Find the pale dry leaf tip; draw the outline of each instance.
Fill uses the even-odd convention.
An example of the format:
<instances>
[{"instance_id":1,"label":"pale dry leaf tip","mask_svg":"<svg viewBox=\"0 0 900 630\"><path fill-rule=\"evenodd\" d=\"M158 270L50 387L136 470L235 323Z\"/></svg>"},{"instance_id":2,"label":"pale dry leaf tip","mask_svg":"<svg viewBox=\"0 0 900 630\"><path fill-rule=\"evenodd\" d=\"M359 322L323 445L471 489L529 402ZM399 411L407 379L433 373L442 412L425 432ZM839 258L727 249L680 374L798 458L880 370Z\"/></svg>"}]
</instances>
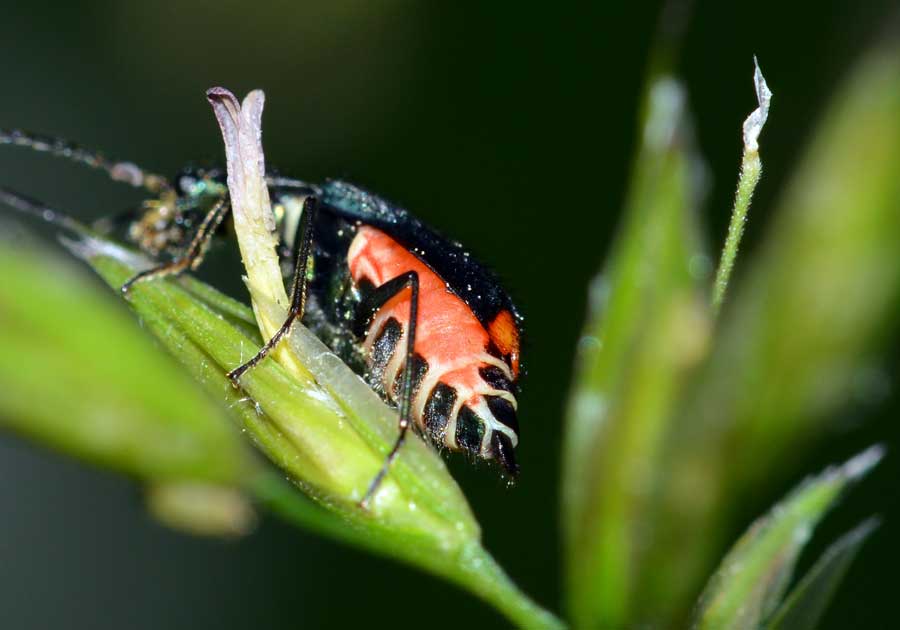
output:
<instances>
[{"instance_id":1,"label":"pale dry leaf tip","mask_svg":"<svg viewBox=\"0 0 900 630\"><path fill-rule=\"evenodd\" d=\"M231 92L221 87L214 87L207 91L207 97L214 111L223 135L227 165L227 181L238 240L247 274L251 296L256 306L263 294L284 309L287 301L276 251L277 240L275 233L276 227L265 178L265 163L263 151L261 125L265 99L263 91L255 90L247 95L242 106ZM278 327L274 321L264 324L265 333L271 335Z\"/></svg>"},{"instance_id":2,"label":"pale dry leaf tip","mask_svg":"<svg viewBox=\"0 0 900 630\"><path fill-rule=\"evenodd\" d=\"M257 207L263 210L262 217L268 230L273 232L277 229L271 207L267 186L265 182L265 160L262 144L262 118L265 102L264 92L260 90L253 90L244 98L240 112L241 148L243 165L246 170L247 183L253 182L253 188L247 192L252 193Z\"/></svg>"},{"instance_id":3,"label":"pale dry leaf tip","mask_svg":"<svg viewBox=\"0 0 900 630\"><path fill-rule=\"evenodd\" d=\"M759 107L748 116L743 125L743 137L745 150L749 152L758 152L758 139L767 119L772 95L759 66L758 61L754 55L754 84Z\"/></svg>"},{"instance_id":4,"label":"pale dry leaf tip","mask_svg":"<svg viewBox=\"0 0 900 630\"><path fill-rule=\"evenodd\" d=\"M857 479L862 477L875 467L882 460L886 453L885 447L881 444L877 444L872 446L843 464L840 471L849 479Z\"/></svg>"},{"instance_id":5,"label":"pale dry leaf tip","mask_svg":"<svg viewBox=\"0 0 900 630\"><path fill-rule=\"evenodd\" d=\"M215 87L208 90L206 94L208 100L212 106L218 122L222 129L223 135L234 136L237 128L237 121L239 117L240 107L236 98L229 90L219 87Z\"/></svg>"},{"instance_id":6,"label":"pale dry leaf tip","mask_svg":"<svg viewBox=\"0 0 900 630\"><path fill-rule=\"evenodd\" d=\"M239 146L238 133L240 110L237 100L231 92L224 88L214 87L207 91L207 99L212 107L221 131L225 145L226 161L228 168L229 189L233 199L242 196L242 191L235 188L243 188L238 186L232 188L232 184L242 184L242 182L232 181L232 172L231 166L239 161Z\"/></svg>"}]
</instances>

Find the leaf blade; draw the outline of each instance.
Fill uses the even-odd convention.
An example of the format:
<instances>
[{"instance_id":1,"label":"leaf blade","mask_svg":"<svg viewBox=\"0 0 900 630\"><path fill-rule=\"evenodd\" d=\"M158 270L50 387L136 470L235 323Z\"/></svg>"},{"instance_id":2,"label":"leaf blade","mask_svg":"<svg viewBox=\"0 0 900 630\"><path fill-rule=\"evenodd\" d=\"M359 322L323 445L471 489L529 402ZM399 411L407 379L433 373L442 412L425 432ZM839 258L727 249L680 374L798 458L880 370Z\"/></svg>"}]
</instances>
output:
<instances>
[{"instance_id":1,"label":"leaf blade","mask_svg":"<svg viewBox=\"0 0 900 630\"><path fill-rule=\"evenodd\" d=\"M251 342L228 320L234 309L230 307L221 315L213 307L220 299L210 287L200 291L185 289L170 281L139 284L131 298L132 305L147 325L215 396L224 396L252 438L271 459L291 475L291 480L309 496L290 491L281 480L265 474L248 481L255 497L269 509L296 524L381 555L400 560L449 580L492 605L523 628L562 628L560 620L533 602L510 580L480 543L479 529L468 511L474 527L459 524L452 505L432 513L420 506L411 505L400 491L384 492L404 508L384 516L360 510L355 502L333 494L335 483L349 493L348 483L365 489L372 471L365 464L352 479L330 477L340 472L318 463L323 448L331 448L344 468L351 453L357 455L363 441L336 408L311 391L275 362L263 362L241 380L265 413L260 414L252 404L240 404L240 396L224 375L225 369L238 362L242 344ZM79 255L89 260L112 287L117 287L134 272L114 243L81 245ZM323 424L332 435L321 434L311 441L319 451L315 453L297 449L297 424L310 422L315 414L322 415ZM437 461L444 475L449 475L436 452L426 453ZM375 469L382 459L367 449ZM385 484L388 489L394 482L388 478ZM463 509L469 510L460 492ZM322 487L332 487L332 492L323 492ZM328 442L344 444L340 449Z\"/></svg>"},{"instance_id":2,"label":"leaf blade","mask_svg":"<svg viewBox=\"0 0 900 630\"><path fill-rule=\"evenodd\" d=\"M754 630L769 617L778 606L786 591L797 560L813 529L850 485L861 478L879 462L883 455L883 448L875 446L858 455L839 467L832 468L802 484L751 526L726 555L701 596L692 626L697 630Z\"/></svg>"},{"instance_id":3,"label":"leaf blade","mask_svg":"<svg viewBox=\"0 0 900 630\"><path fill-rule=\"evenodd\" d=\"M192 480L235 485L252 469L250 456L220 408L183 378L180 366L158 351L116 305L89 283L88 279L46 252L38 253L6 241L0 251L5 276L0 291L0 376L2 425L62 451L145 479L160 480Z\"/></svg>"},{"instance_id":4,"label":"leaf blade","mask_svg":"<svg viewBox=\"0 0 900 630\"><path fill-rule=\"evenodd\" d=\"M854 387L863 371L880 361L897 317L900 277L896 246L900 236L900 180L895 176L900 164L900 51L895 44L868 54L837 93L779 206L767 240L736 281L724 310L710 359L701 369L676 422L679 428L667 444L668 473L655 518L667 525L667 535L653 542L649 554L658 570L648 576L642 613L647 622L680 624L726 541L722 537L732 524L734 499L772 482L792 467L794 449L813 444L828 434L836 409L860 405Z\"/></svg>"},{"instance_id":5,"label":"leaf blade","mask_svg":"<svg viewBox=\"0 0 900 630\"><path fill-rule=\"evenodd\" d=\"M766 625L767 630L815 630L829 603L863 544L879 525L878 519L873 518L865 521L830 545L816 563L789 594L773 615L771 621Z\"/></svg>"},{"instance_id":6,"label":"leaf blade","mask_svg":"<svg viewBox=\"0 0 900 630\"><path fill-rule=\"evenodd\" d=\"M567 414L563 485L570 609L576 627L623 627L634 613L635 590L642 567L641 550L651 532L645 523L653 497L646 490L656 484L658 457L671 417L670 410L693 363L703 356L710 319L705 296L694 267L701 253L695 214L696 193L692 187L695 161L689 150L683 86L664 76L651 84L647 97L647 116L642 133L643 143L635 167L623 225L606 268L593 288L592 312L579 346L576 377Z\"/></svg>"}]
</instances>

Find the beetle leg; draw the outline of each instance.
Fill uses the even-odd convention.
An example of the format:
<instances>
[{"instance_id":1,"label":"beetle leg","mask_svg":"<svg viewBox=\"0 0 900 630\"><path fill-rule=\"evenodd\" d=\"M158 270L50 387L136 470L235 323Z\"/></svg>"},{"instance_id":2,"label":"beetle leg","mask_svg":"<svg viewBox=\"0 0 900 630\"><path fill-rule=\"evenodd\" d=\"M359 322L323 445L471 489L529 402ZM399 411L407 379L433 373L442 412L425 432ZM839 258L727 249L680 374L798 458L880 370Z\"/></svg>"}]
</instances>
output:
<instances>
[{"instance_id":1,"label":"beetle leg","mask_svg":"<svg viewBox=\"0 0 900 630\"><path fill-rule=\"evenodd\" d=\"M227 216L231 206L227 194L219 199L205 217L185 253L173 261L143 271L130 278L121 288L123 295L127 296L130 290L136 283L141 282L154 278L180 274L185 271L197 269L202 262L210 241L215 232Z\"/></svg>"},{"instance_id":2,"label":"beetle leg","mask_svg":"<svg viewBox=\"0 0 900 630\"><path fill-rule=\"evenodd\" d=\"M407 288L411 291L402 387L400 396L399 417L399 434L392 448L389 452L381 468L371 482L360 504L365 510L382 482L405 440L407 432L412 422L411 416L412 410L413 366L419 294L419 280L417 272L409 271L377 287L360 305L353 326L354 332L360 337L370 324L375 313L391 299Z\"/></svg>"},{"instance_id":3,"label":"beetle leg","mask_svg":"<svg viewBox=\"0 0 900 630\"><path fill-rule=\"evenodd\" d=\"M301 180L281 176L272 174L266 174L265 178L266 184L270 188L280 188L292 190L299 194L307 194L319 196L322 193L319 187Z\"/></svg>"},{"instance_id":4,"label":"beetle leg","mask_svg":"<svg viewBox=\"0 0 900 630\"><path fill-rule=\"evenodd\" d=\"M291 305L288 315L281 327L258 352L253 358L229 372L227 376L237 388L240 377L246 372L253 367L269 354L289 331L294 321L302 319L305 310L308 288L307 269L312 247L313 226L318 207L318 199L314 196L305 197L300 229L300 245L292 284Z\"/></svg>"}]
</instances>

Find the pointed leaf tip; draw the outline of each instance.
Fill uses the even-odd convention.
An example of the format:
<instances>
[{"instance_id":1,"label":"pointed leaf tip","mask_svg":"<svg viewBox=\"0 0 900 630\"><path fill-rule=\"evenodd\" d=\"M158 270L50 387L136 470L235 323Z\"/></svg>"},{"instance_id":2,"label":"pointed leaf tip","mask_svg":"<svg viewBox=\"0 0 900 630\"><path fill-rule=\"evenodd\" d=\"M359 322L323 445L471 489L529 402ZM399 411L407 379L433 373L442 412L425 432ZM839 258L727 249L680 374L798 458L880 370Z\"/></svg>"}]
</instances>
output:
<instances>
[{"instance_id":1,"label":"pointed leaf tip","mask_svg":"<svg viewBox=\"0 0 900 630\"><path fill-rule=\"evenodd\" d=\"M886 448L880 444L876 444L849 460L841 466L841 471L843 476L852 481L857 480L864 476L877 465L884 457L886 453Z\"/></svg>"},{"instance_id":2,"label":"pointed leaf tip","mask_svg":"<svg viewBox=\"0 0 900 630\"><path fill-rule=\"evenodd\" d=\"M880 461L884 450L882 446L874 446L845 462L803 482L785 498L752 525L727 554L701 596L695 615L694 628L698 630L738 630L759 628L765 620L777 617L777 611L785 606L784 598L800 554L820 521L840 498L850 484L856 481ZM867 528L843 543L848 552L863 541L858 537L868 533ZM832 571L818 565L812 570L824 573ZM819 564L833 561L823 557ZM798 589L806 587L802 582Z\"/></svg>"},{"instance_id":3,"label":"pointed leaf tip","mask_svg":"<svg viewBox=\"0 0 900 630\"><path fill-rule=\"evenodd\" d=\"M766 630L815 630L837 590L862 546L869 537L880 525L880 518L873 517L868 519L830 545L810 570L806 573L781 604L766 626Z\"/></svg>"},{"instance_id":4,"label":"pointed leaf tip","mask_svg":"<svg viewBox=\"0 0 900 630\"><path fill-rule=\"evenodd\" d=\"M745 150L752 152L758 151L758 138L764 126L768 116L772 93L767 84L755 56L754 57L754 85L759 107L751 113L745 121L743 127L743 134Z\"/></svg>"}]
</instances>

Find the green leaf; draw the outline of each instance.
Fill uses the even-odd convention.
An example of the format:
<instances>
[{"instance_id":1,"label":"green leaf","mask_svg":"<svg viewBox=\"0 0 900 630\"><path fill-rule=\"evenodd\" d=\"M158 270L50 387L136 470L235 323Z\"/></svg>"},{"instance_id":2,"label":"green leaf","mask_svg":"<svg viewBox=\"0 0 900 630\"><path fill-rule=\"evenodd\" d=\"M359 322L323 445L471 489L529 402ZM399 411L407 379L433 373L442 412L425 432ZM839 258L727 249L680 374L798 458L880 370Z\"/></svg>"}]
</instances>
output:
<instances>
[{"instance_id":1,"label":"green leaf","mask_svg":"<svg viewBox=\"0 0 900 630\"><path fill-rule=\"evenodd\" d=\"M765 516L754 523L725 557L700 599L693 624L696 630L755 630L770 616L780 603L790 581L799 555L820 520L852 482L857 481L879 462L884 453L880 447L873 447L839 467L827 470L819 476L805 482ZM806 585L806 591L812 596L812 586ZM812 577L817 586L825 586ZM831 578L823 574L823 581Z\"/></svg>"},{"instance_id":2,"label":"green leaf","mask_svg":"<svg viewBox=\"0 0 900 630\"><path fill-rule=\"evenodd\" d=\"M101 291L88 278L50 252L28 249L5 238L0 247L0 266L3 270L0 298L0 425L65 453L153 482L199 482L237 486L252 470L252 457L221 408L187 379L180 365L159 351L115 300Z\"/></svg>"},{"instance_id":3,"label":"green leaf","mask_svg":"<svg viewBox=\"0 0 900 630\"><path fill-rule=\"evenodd\" d=\"M244 427L258 442L275 462L284 468L309 491L351 513L363 513L355 506L382 462L382 456L373 450L348 421L339 404L313 380L302 381L273 361L265 361L242 378L242 389L249 398L241 398L223 374L256 352L258 347L210 306L208 290L200 303L190 291L170 282L148 282L135 286L130 301L150 329L167 336L178 330L203 353L206 363L216 374L203 374L204 382L216 381L215 392L243 411ZM410 524L447 544L461 537L477 535L478 529L464 498L437 453L420 440L412 441L397 460L399 472L403 470L407 458L416 455L428 458L428 467L421 466L423 478L435 485L434 478L439 476L440 496L425 496L421 504L410 504L410 500L426 494L417 485L412 493L396 484L397 474L389 475L379 501L364 518L375 517L397 526L406 527ZM111 243L92 240L78 245L80 252L115 289L135 272L122 250L117 251ZM185 348L183 340L171 349L177 357ZM341 364L353 382L361 382L358 377ZM386 408L387 420L395 424L395 416ZM380 407L385 405L376 397L367 400ZM319 354L330 354L323 346L317 345ZM295 333L307 330L298 324Z\"/></svg>"},{"instance_id":4,"label":"green leaf","mask_svg":"<svg viewBox=\"0 0 900 630\"><path fill-rule=\"evenodd\" d=\"M835 592L845 576L862 545L878 526L878 520L873 518L864 522L843 536L830 546L783 602L766 626L767 630L815 630Z\"/></svg>"},{"instance_id":5,"label":"green leaf","mask_svg":"<svg viewBox=\"0 0 900 630\"><path fill-rule=\"evenodd\" d=\"M377 398L336 400L330 392L352 391L358 384L370 391L344 364L333 364L330 353L316 339L307 349L315 359L309 369L318 376L321 361L331 367L322 382L331 384L326 391L315 379L304 380L274 361L264 361L242 378L243 393L235 390L224 374L258 349L258 341L243 332L250 311L194 280L144 282L132 288L130 303L144 324L213 396L223 401L258 448L287 473L292 482L304 491L306 498L277 477L258 473L244 483L262 505L296 524L383 555L399 559L450 580L496 607L521 628L559 628L561 622L527 598L509 579L481 545L479 529L463 497L437 453L419 440L410 440L370 511L360 509L357 503L383 458L370 444L380 433L364 436L356 428L356 422L396 422L396 416L379 410L385 405ZM89 262L116 291L146 261L111 242L90 235L69 246L75 253ZM182 512L184 489L179 488L153 505L176 510L162 514L169 520L192 525L190 512ZM421 473L415 484L406 484L406 476ZM291 336L311 334L297 325Z\"/></svg>"},{"instance_id":6,"label":"green leaf","mask_svg":"<svg viewBox=\"0 0 900 630\"><path fill-rule=\"evenodd\" d=\"M894 333L900 289L900 258L896 255L900 233L900 53L896 46L868 55L835 97L777 208L767 237L755 257L739 265L709 359L690 388L666 445L664 483L657 489L658 511L649 517L662 534L649 542L648 563L655 568L642 587L641 619L649 623L679 624L726 541L721 536L730 529L740 498L784 476L798 462L795 451L827 436L837 409L859 404L859 384L891 344L885 337Z\"/></svg>"},{"instance_id":7,"label":"green leaf","mask_svg":"<svg viewBox=\"0 0 900 630\"><path fill-rule=\"evenodd\" d=\"M654 500L652 489L658 482L658 459L682 385L696 363L704 356L710 320L705 290L697 274L705 259L700 249L695 214L696 193L692 187L696 164L689 152L684 89L677 81L663 76L649 87L640 153L636 162L624 220L607 267L591 289L591 313L578 349L577 374L567 416L563 484L569 605L575 627L624 627L634 613L636 585L644 567L642 550L654 532L648 517Z\"/></svg>"},{"instance_id":8,"label":"green leaf","mask_svg":"<svg viewBox=\"0 0 900 630\"><path fill-rule=\"evenodd\" d=\"M562 629L566 626L553 615L534 604L520 591L477 540L471 540L456 548L436 548L423 536L389 527L372 520L364 521L350 517L337 523L333 518L323 518L320 509L318 514L311 511L309 504L296 501L297 491L281 480L271 476L261 480L256 489L256 497L263 505L289 522L293 522L313 531L359 547L380 555L397 558L449 580L461 588L474 594L501 612L518 628L540 630Z\"/></svg>"}]
</instances>

